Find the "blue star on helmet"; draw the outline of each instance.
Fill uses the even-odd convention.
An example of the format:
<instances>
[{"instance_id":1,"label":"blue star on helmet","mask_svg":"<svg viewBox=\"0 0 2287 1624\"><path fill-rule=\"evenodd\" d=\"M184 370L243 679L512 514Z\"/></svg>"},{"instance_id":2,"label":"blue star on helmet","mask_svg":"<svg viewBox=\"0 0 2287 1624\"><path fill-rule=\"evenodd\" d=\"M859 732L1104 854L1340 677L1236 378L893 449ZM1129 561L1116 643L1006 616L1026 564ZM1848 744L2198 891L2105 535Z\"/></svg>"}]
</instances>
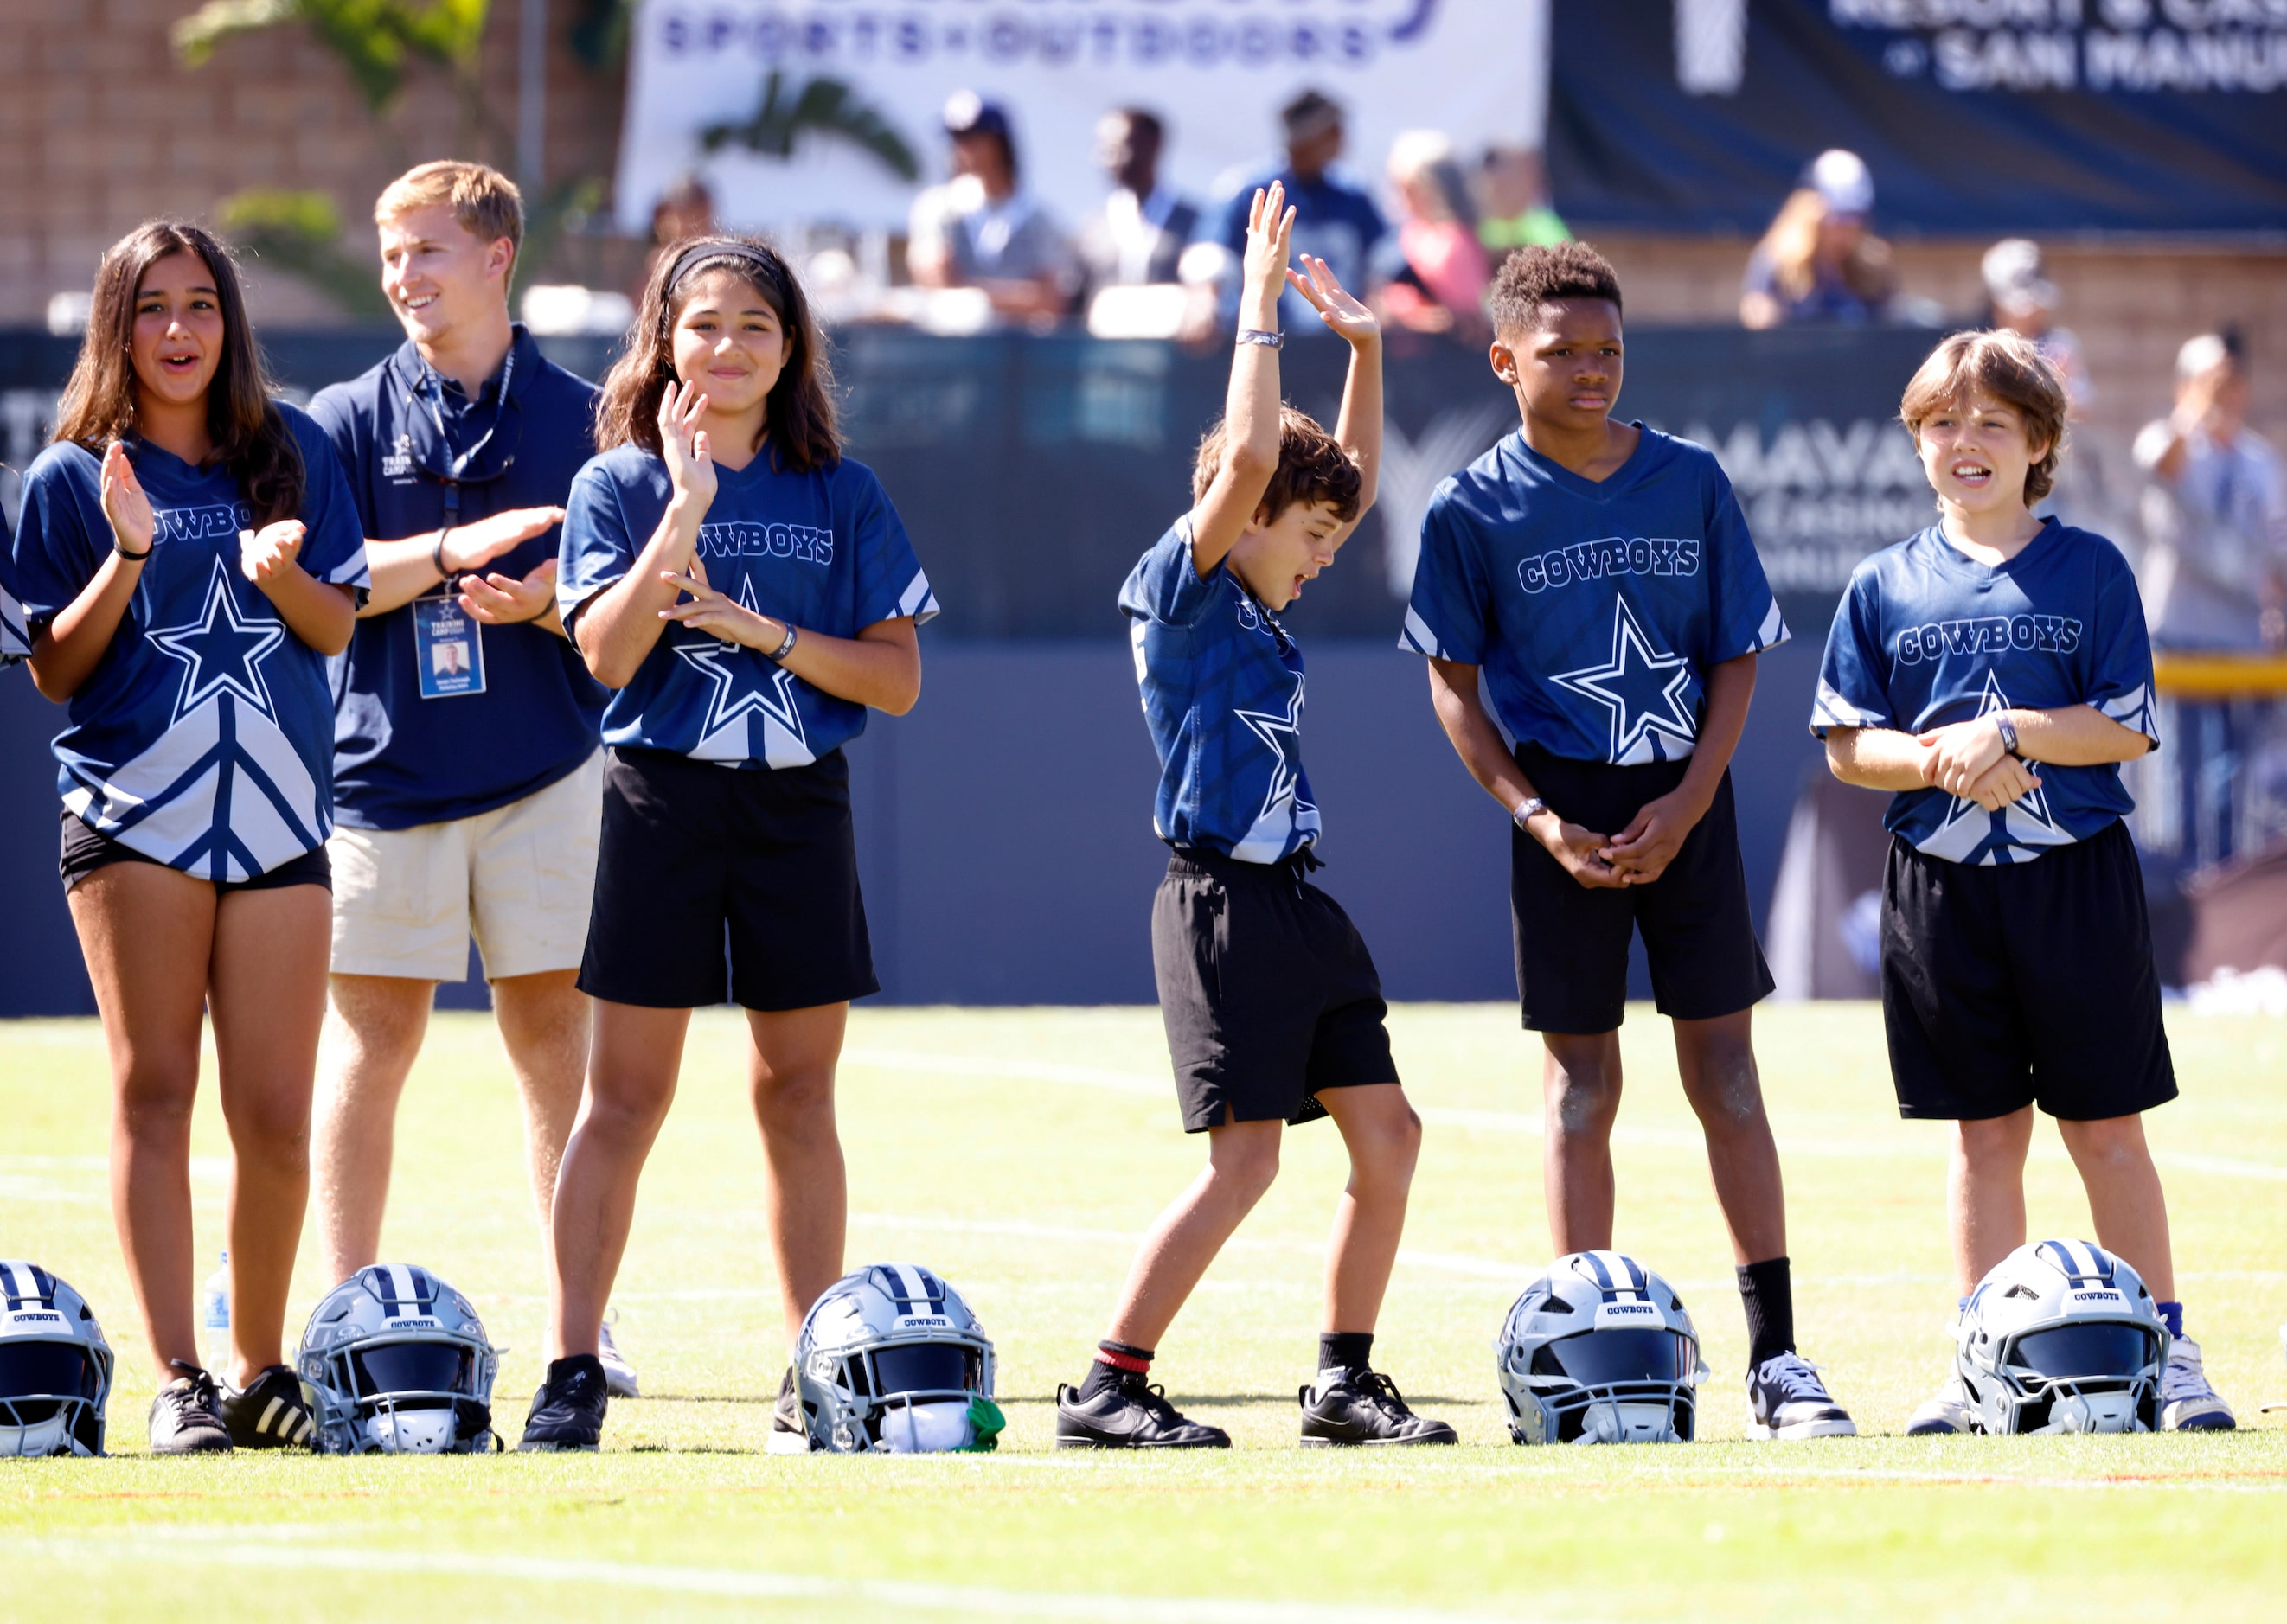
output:
<instances>
[{"instance_id":1,"label":"blue star on helmet","mask_svg":"<svg viewBox=\"0 0 2287 1624\"><path fill-rule=\"evenodd\" d=\"M1270 861L1283 852L1291 830L1317 831L1318 812L1314 805L1299 798L1302 774L1299 725L1304 694L1303 678L1298 677L1284 713L1236 709L1233 714L1271 751L1275 759L1260 811L1250 832L1234 847L1233 855L1250 861ZM1259 847L1270 853L1268 857L1253 855Z\"/></svg>"},{"instance_id":2,"label":"blue star on helmet","mask_svg":"<svg viewBox=\"0 0 2287 1624\"><path fill-rule=\"evenodd\" d=\"M694 758L713 760L746 760L760 754L774 767L804 764L815 759L809 750L795 690L795 676L754 650L700 631L672 651L707 677L713 688ZM758 753L750 746L745 718L760 715L765 722L765 746ZM740 581L734 601L750 611L759 613L749 577ZM790 737L776 742L769 740L770 722Z\"/></svg>"},{"instance_id":3,"label":"blue star on helmet","mask_svg":"<svg viewBox=\"0 0 2287 1624\"><path fill-rule=\"evenodd\" d=\"M152 645L186 667L173 709L171 721L178 722L208 698L225 691L237 696L274 721L275 713L259 666L284 640L285 629L276 619L241 619L231 589L226 564L217 559L199 619L182 625L152 631L147 637Z\"/></svg>"},{"instance_id":4,"label":"blue star on helmet","mask_svg":"<svg viewBox=\"0 0 2287 1624\"><path fill-rule=\"evenodd\" d=\"M2009 861L2013 851L2041 848L2069 843L2072 837L2054 821L2046 802L2045 788L2037 788L2014 802L1991 813L1969 798L1953 797L1940 827L1917 849L1952 861L1975 864L1992 864ZM1989 673L1975 716L1982 718L2011 708L1994 675Z\"/></svg>"},{"instance_id":5,"label":"blue star on helmet","mask_svg":"<svg viewBox=\"0 0 2287 1624\"><path fill-rule=\"evenodd\" d=\"M1696 741L1697 721L1684 698L1695 678L1687 657L1656 651L1624 595L1616 601L1610 660L1606 664L1555 674L1555 682L1602 706L1610 718L1608 760L1614 764L1634 764L1689 756ZM1664 742L1670 739L1682 748L1669 749Z\"/></svg>"}]
</instances>

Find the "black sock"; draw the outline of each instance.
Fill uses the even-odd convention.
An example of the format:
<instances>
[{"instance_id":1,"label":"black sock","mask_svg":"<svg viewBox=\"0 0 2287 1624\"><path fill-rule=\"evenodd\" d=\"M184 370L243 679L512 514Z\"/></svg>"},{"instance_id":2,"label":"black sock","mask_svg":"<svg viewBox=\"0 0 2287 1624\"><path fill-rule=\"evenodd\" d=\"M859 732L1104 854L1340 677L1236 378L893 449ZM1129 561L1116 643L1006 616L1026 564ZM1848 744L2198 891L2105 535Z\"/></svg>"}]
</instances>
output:
<instances>
[{"instance_id":1,"label":"black sock","mask_svg":"<svg viewBox=\"0 0 2287 1624\"><path fill-rule=\"evenodd\" d=\"M1368 1368L1373 1336L1372 1332L1359 1333L1326 1332L1319 1337L1318 1369L1363 1369Z\"/></svg>"},{"instance_id":2,"label":"black sock","mask_svg":"<svg viewBox=\"0 0 2287 1624\"><path fill-rule=\"evenodd\" d=\"M1794 1330L1789 1259L1784 1256L1737 1267L1736 1271L1750 1339L1749 1364L1751 1370L1776 1354L1794 1350Z\"/></svg>"},{"instance_id":3,"label":"black sock","mask_svg":"<svg viewBox=\"0 0 2287 1624\"><path fill-rule=\"evenodd\" d=\"M1080 1388L1080 1396L1083 1400L1119 1386L1127 1375L1146 1375L1156 1352L1107 1339L1098 1344L1098 1352Z\"/></svg>"}]
</instances>

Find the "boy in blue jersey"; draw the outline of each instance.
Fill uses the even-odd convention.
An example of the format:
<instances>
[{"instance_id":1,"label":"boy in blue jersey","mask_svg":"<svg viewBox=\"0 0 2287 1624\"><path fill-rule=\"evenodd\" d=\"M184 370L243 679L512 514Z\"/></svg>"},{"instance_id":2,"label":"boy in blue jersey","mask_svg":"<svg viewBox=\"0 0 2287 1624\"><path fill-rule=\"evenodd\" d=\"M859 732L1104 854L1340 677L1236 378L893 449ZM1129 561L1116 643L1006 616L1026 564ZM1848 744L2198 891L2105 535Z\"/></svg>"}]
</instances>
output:
<instances>
[{"instance_id":1,"label":"boy in blue jersey","mask_svg":"<svg viewBox=\"0 0 2287 1624\"><path fill-rule=\"evenodd\" d=\"M1797 1439L1856 1431L1794 1344L1782 1180L1751 1044L1750 1007L1773 988L1752 926L1728 770L1753 690L1756 654L1787 636L1736 499L1714 457L1699 446L1609 415L1622 381L1621 290L1608 262L1583 244L1516 252L1495 278L1492 368L1517 398L1522 427L1438 489L1428 509L1401 645L1429 657L1432 702L1463 763L1511 815L1514 942L1524 1026L1545 1042L1546 1202L1557 1253L1611 1248L1615 1197L1610 1141L1621 1088L1619 1043L1631 936L1642 932L1659 1012L1672 1018L1682 1082L1705 1135L1715 1191L1729 1229L1751 1340L1746 1387L1755 1437Z\"/></svg>"},{"instance_id":2,"label":"boy in blue jersey","mask_svg":"<svg viewBox=\"0 0 2287 1624\"><path fill-rule=\"evenodd\" d=\"M1963 1297L2027 1236L2022 1175L2037 1107L2054 1116L2082 1178L2100 1242L2132 1264L2154 1292L2172 1338L2161 1386L2160 1425L2170 1430L2229 1430L2233 1412L2208 1384L2175 1295L2165 1199L2141 1129L2141 1113L2176 1097L2140 867L2122 817L2133 808L2118 766L2157 746L2150 649L2134 577L2112 543L2030 511L2053 488L2069 404L2061 382L2029 340L1996 331L1955 335L1940 344L1906 387L1901 409L1938 501L1941 522L1859 565L1832 626L1811 724L1838 778L1894 793L1881 926L1883 998L1890 1061L1902 1116L1953 1122L1948 1200L1958 1283ZM1969 1431L1968 1396L1956 1376L1911 1418L1915 1434Z\"/></svg>"},{"instance_id":3,"label":"boy in blue jersey","mask_svg":"<svg viewBox=\"0 0 2287 1624\"><path fill-rule=\"evenodd\" d=\"M555 606L557 532L574 476L594 452L595 387L547 359L510 314L507 292L524 230L521 196L508 177L480 163L423 163L391 183L376 202L383 288L407 337L378 367L320 391L310 406L350 474L374 582L349 650L335 663L334 948L313 1141L318 1239L328 1281L344 1280L378 1259L397 1106L423 1038L438 982L463 980L473 933L526 1123L526 1171L543 1234L558 1163L580 1103L590 1008L574 982L584 945L603 794L599 721L605 697L563 634ZM635 1374L605 1343L614 1391L633 1396Z\"/></svg>"},{"instance_id":4,"label":"boy in blue jersey","mask_svg":"<svg viewBox=\"0 0 2287 1624\"><path fill-rule=\"evenodd\" d=\"M1096 1447L1227 1447L1226 1432L1184 1419L1147 1380L1156 1345L1217 1252L1275 1179L1283 1126L1332 1116L1353 1161L1331 1243L1317 1381L1300 1389L1305 1445L1452 1443L1450 1426L1416 1416L1370 1361L1372 1335L1397 1248L1420 1131L1392 1064L1377 971L1341 908L1308 880L1321 824L1298 753L1304 675L1300 650L1276 618L1330 562L1373 500L1381 420L1381 346L1376 322L1318 259L1286 270L1294 216L1277 182L1254 196L1246 229L1240 328L1224 421L1202 441L1194 469L1194 506L1140 559L1122 589L1146 718L1162 768L1153 823L1174 850L1152 910L1153 961L1186 1131L1208 1135L1208 1168L1159 1218L1137 1255L1107 1336L1081 1385L1058 1388L1057 1446ZM1289 282L1353 348L1337 433L1279 404L1278 305Z\"/></svg>"}]
</instances>

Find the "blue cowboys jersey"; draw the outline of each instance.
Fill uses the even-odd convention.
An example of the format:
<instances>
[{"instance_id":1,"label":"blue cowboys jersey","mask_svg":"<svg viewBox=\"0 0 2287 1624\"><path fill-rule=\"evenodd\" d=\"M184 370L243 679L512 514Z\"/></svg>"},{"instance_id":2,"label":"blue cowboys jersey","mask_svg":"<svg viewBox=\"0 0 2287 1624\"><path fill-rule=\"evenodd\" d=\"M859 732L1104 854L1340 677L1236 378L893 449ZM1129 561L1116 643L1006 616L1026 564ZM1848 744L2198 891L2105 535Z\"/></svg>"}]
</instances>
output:
<instances>
[{"instance_id":1,"label":"blue cowboys jersey","mask_svg":"<svg viewBox=\"0 0 2287 1624\"><path fill-rule=\"evenodd\" d=\"M716 464L717 492L698 532L697 554L710 585L747 608L807 630L845 639L893 617L930 619L939 610L897 512L871 469L851 460L807 474L776 471L767 450L738 471ZM818 690L757 651L670 622L631 682L611 698L602 721L605 745L662 749L739 767L781 769L816 761L864 731L865 706ZM658 527L672 493L664 460L629 444L597 455L576 476L566 508L558 586L559 610L567 627L580 604L624 576Z\"/></svg>"},{"instance_id":2,"label":"blue cowboys jersey","mask_svg":"<svg viewBox=\"0 0 2287 1624\"><path fill-rule=\"evenodd\" d=\"M1274 864L1316 840L1322 826L1298 749L1305 674L1300 648L1268 609L1254 599L1224 562L1202 580L1192 564L1191 520L1187 515L1172 527L1136 564L1119 595L1129 627L1145 718L1163 768L1153 809L1155 832L1177 847L1201 847L1247 862Z\"/></svg>"},{"instance_id":3,"label":"blue cowboys jersey","mask_svg":"<svg viewBox=\"0 0 2287 1624\"><path fill-rule=\"evenodd\" d=\"M1419 559L1400 646L1432 658L1482 666L1495 717L1508 736L1570 760L1628 764L1678 760L1693 753L1700 723L1706 672L1717 664L1783 643L1788 635L1730 485L1710 452L1639 424L1640 442L1626 463L1602 482L1586 479L1531 449L1519 430L1437 488L1424 518Z\"/></svg>"},{"instance_id":4,"label":"blue cowboys jersey","mask_svg":"<svg viewBox=\"0 0 2287 1624\"><path fill-rule=\"evenodd\" d=\"M2125 559L2109 540L2051 520L2016 556L1997 568L1972 560L1948 543L1935 525L1862 562L1836 611L1825 653L1810 727L1821 739L1833 727L1875 728L1917 733L2009 708L2050 710L2083 703L2158 743L2150 648L2136 582ZM2052 847L2090 838L2133 808L2117 764L2066 766L2036 763L2042 787L1996 813L1933 786L1896 794L1886 816L1886 827L1925 853L1955 862L1988 864L2025 860Z\"/></svg>"},{"instance_id":5,"label":"blue cowboys jersey","mask_svg":"<svg viewBox=\"0 0 2287 1624\"><path fill-rule=\"evenodd\" d=\"M240 568L240 533L256 524L233 477L220 467L201 471L156 446L130 441L130 455L155 515L154 553L105 654L69 701L69 726L53 741L64 805L95 830L166 864L214 882L247 880L318 847L331 830L333 709L323 658L297 638ZM114 544L100 507L100 458L76 444L59 443L44 451L26 477L14 558L26 614L35 625L50 620L83 591ZM332 445L305 414L281 404L305 466L300 566L320 581L364 590L368 578L361 527Z\"/></svg>"}]
</instances>

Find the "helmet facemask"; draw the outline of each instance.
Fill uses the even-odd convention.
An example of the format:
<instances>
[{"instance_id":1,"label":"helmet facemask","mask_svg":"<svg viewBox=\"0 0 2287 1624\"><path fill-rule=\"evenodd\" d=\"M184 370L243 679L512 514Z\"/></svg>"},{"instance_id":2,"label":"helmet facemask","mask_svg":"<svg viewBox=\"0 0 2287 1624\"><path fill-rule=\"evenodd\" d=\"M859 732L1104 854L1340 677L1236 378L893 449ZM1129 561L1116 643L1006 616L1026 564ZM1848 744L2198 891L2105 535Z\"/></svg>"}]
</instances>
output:
<instances>
[{"instance_id":1,"label":"helmet facemask","mask_svg":"<svg viewBox=\"0 0 2287 1624\"><path fill-rule=\"evenodd\" d=\"M91 1308L75 1288L36 1264L0 1260L0 1456L102 1455L105 1445L105 1410L114 1374L114 1356Z\"/></svg>"},{"instance_id":2,"label":"helmet facemask","mask_svg":"<svg viewBox=\"0 0 2287 1624\"><path fill-rule=\"evenodd\" d=\"M379 1265L363 1269L321 1300L304 1336L297 1367L318 1421L320 1448L334 1455L463 1453L500 1447L488 1408L498 1358L467 1299L426 1270L400 1265Z\"/></svg>"},{"instance_id":3,"label":"helmet facemask","mask_svg":"<svg viewBox=\"0 0 2287 1624\"><path fill-rule=\"evenodd\" d=\"M1602 1250L1562 1257L1512 1305L1497 1349L1500 1381L1509 1410L1511 1437L1519 1444L1579 1444L1691 1441L1696 1431L1696 1384L1704 1378L1695 1330L1675 1292L1660 1278L1624 1255Z\"/></svg>"},{"instance_id":4,"label":"helmet facemask","mask_svg":"<svg viewBox=\"0 0 2287 1624\"><path fill-rule=\"evenodd\" d=\"M803 1416L813 1447L837 1453L928 1453L993 1450L1006 1420L993 1400L994 1351L958 1293L927 1269L900 1264L876 1265L852 1273L823 1295L805 1319L796 1367Z\"/></svg>"}]
</instances>

